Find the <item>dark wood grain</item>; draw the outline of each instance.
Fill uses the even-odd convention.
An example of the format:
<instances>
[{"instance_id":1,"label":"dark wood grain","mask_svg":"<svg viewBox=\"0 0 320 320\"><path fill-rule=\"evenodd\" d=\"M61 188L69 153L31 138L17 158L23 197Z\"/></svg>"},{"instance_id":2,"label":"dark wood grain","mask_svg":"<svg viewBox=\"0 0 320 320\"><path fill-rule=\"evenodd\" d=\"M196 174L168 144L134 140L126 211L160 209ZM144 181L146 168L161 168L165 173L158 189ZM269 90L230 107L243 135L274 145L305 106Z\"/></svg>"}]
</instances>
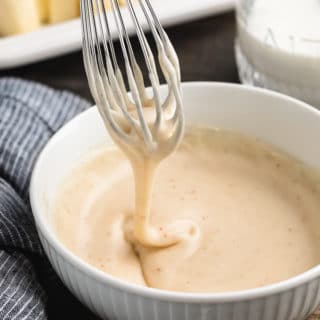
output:
<instances>
[{"instance_id":1,"label":"dark wood grain","mask_svg":"<svg viewBox=\"0 0 320 320\"><path fill-rule=\"evenodd\" d=\"M167 30L180 58L182 69L182 77L184 81L213 81L238 82L237 72L234 57L233 47L235 32L234 13L226 14L201 20L183 25L172 27ZM93 102L89 90L84 70L81 53L77 52L65 56L19 68L0 71L0 76L11 76L34 80L58 89L68 90L72 91ZM93 320L97 318L78 302L66 291L54 291L49 298L49 305L48 312L50 320L68 320L72 319L83 320ZM137 40L133 38L133 46L137 48ZM141 56L138 56L138 61L141 61Z\"/></svg>"}]
</instances>

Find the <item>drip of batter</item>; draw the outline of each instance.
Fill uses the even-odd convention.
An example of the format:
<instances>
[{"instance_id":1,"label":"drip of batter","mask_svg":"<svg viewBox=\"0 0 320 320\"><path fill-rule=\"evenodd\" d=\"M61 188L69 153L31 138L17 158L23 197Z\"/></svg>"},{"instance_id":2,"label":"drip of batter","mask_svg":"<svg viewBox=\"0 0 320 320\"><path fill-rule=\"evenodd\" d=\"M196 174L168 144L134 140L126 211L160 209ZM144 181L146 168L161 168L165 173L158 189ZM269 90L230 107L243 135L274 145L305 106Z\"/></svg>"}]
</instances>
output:
<instances>
[{"instance_id":1,"label":"drip of batter","mask_svg":"<svg viewBox=\"0 0 320 320\"><path fill-rule=\"evenodd\" d=\"M153 185L157 168L159 167L160 161L156 161L152 158L144 157L145 158L135 159L131 158L130 162L133 170L135 186L135 212L131 215L127 216L124 227L127 240L133 243L137 242L142 245L148 247L166 247L177 244L180 241L198 232L198 226L190 220L185 220L175 221L176 219L174 215L172 217L172 223L160 227L162 228L154 228L150 222L150 213Z\"/></svg>"},{"instance_id":2,"label":"drip of batter","mask_svg":"<svg viewBox=\"0 0 320 320\"><path fill-rule=\"evenodd\" d=\"M150 99L147 95L141 71L137 64L133 63L133 70L134 78L128 77L129 86L131 90L133 99L128 98L125 88L121 88L123 96L125 101L121 101L114 96L110 85L106 87L110 108L118 126L133 139L133 143L129 143L120 138L110 127L107 120L105 124L113 139L129 159L134 174L135 190L135 212L125 220L125 227L127 239L133 243L137 242L148 247L167 247L173 245L197 232L198 227L192 220L176 221L174 216L170 225L165 225L160 229L153 228L150 222L150 211L152 190L155 176L161 161L171 154L174 150L173 146L178 146L181 138L177 138L176 134L179 123L183 125L182 118L176 117L177 97L174 91L178 86L180 72L177 57L173 48L168 47L166 52L162 48L159 53L159 64L168 84L168 94L162 103L156 95ZM147 144L143 133L142 126L136 106L141 103L143 116L152 136L152 146ZM119 110L119 103L125 103L127 112L133 117L134 121L129 121L127 116ZM159 129L155 126L157 119L157 102L161 109L161 119ZM118 79L122 84L121 74L117 73ZM105 107L99 105L99 109Z\"/></svg>"}]
</instances>

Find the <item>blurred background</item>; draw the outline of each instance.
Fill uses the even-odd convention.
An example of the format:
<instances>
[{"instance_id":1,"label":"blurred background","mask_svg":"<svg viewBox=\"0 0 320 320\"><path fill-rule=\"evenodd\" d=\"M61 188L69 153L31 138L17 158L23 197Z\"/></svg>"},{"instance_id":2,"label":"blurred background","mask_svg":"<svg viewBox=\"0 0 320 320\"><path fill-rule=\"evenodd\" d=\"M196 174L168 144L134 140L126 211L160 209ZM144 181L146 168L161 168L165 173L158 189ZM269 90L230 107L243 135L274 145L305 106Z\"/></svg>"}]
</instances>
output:
<instances>
[{"instance_id":1,"label":"blurred background","mask_svg":"<svg viewBox=\"0 0 320 320\"><path fill-rule=\"evenodd\" d=\"M208 11L199 12L192 22L184 22L180 19L179 24L166 28L168 34L174 45L179 56L182 67L182 81L214 81L239 82L234 55L235 21L235 15L230 1L226 1L227 5L218 13L215 8L211 8L212 14ZM28 43L37 45L41 41L46 45L40 30L27 34L0 38L0 77L8 76L34 80L58 89L70 90L93 102L90 94L83 65L82 56L79 48L74 52L62 55L58 57L46 59L40 62L33 62L23 66L14 67L19 58L17 52L23 57L23 51L28 47ZM10 49L17 58L11 58L10 62L6 63ZM139 45L134 36L132 42L134 47ZM20 39L28 36L32 37L29 42ZM170 11L171 9L167 2L165 10ZM216 0L210 0L213 4ZM59 36L64 38L63 33ZM31 61L37 59L32 57ZM11 38L11 43L7 40ZM50 39L45 40L50 43ZM198 2L193 0L194 4Z\"/></svg>"}]
</instances>

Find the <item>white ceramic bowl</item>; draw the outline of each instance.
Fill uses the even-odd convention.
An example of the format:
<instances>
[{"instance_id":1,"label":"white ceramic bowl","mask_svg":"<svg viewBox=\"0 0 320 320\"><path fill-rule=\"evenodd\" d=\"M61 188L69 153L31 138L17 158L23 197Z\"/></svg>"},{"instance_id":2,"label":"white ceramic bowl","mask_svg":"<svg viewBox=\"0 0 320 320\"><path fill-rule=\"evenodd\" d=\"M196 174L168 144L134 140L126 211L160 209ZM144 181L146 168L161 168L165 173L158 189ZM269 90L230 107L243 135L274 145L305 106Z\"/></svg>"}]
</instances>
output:
<instances>
[{"instance_id":1,"label":"white ceramic bowl","mask_svg":"<svg viewBox=\"0 0 320 320\"><path fill-rule=\"evenodd\" d=\"M101 145L111 143L98 114L96 108L91 108L75 118L62 128L49 142L39 157L34 170L31 185L31 202L35 220L44 249L54 268L68 288L88 307L103 318L127 320L197 320L296 320L303 319L320 305L320 265L293 278L270 286L238 292L203 294L179 293L147 288L127 283L101 272L80 259L67 249L58 239L50 222L50 216L55 196L62 179L87 151ZM320 135L320 112L303 103L283 95L264 90L237 85L213 83L185 83L183 87L185 108L187 123L202 124L234 130L255 136L277 146L312 166L320 166L320 148L318 143ZM233 271L237 273L237 265Z\"/></svg>"}]
</instances>

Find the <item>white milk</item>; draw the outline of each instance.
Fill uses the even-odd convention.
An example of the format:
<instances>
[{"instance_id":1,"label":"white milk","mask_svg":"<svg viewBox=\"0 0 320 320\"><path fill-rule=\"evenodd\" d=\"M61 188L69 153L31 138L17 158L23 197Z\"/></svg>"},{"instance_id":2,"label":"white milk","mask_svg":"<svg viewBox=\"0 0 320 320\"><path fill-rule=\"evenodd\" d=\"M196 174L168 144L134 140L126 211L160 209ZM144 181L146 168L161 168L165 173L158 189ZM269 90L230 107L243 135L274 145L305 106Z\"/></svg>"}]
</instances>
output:
<instances>
[{"instance_id":1,"label":"white milk","mask_svg":"<svg viewBox=\"0 0 320 320\"><path fill-rule=\"evenodd\" d=\"M306 101L320 108L320 0L248 0L242 1L238 8L238 43L236 50L240 76L243 82L274 89L291 95Z\"/></svg>"}]
</instances>

